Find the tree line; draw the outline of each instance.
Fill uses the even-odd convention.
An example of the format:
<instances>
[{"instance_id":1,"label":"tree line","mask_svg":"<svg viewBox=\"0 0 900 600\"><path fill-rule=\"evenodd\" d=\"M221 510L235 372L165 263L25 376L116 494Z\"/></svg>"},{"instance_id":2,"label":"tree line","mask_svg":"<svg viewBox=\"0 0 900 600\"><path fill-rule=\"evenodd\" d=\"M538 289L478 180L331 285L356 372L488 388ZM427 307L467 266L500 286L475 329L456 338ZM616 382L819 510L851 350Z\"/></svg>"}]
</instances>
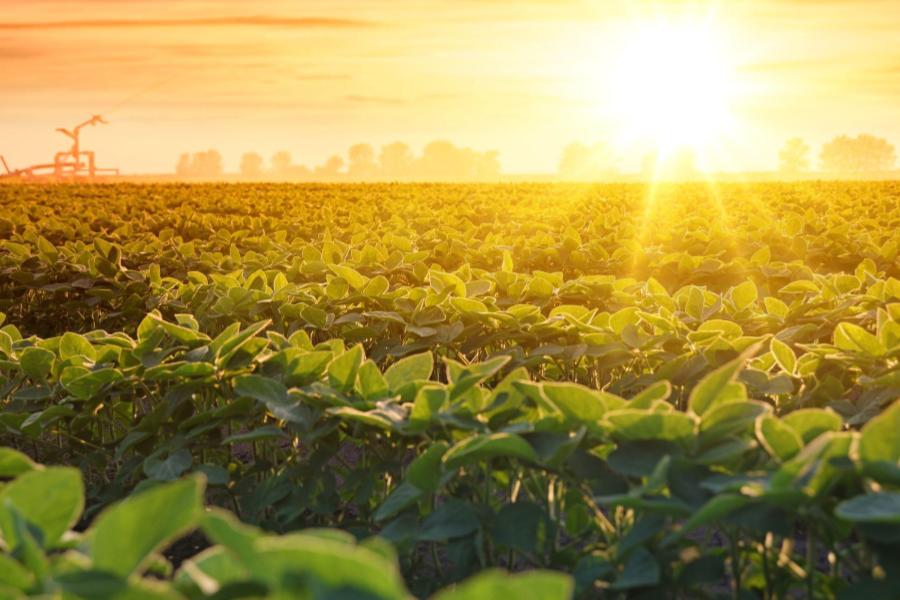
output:
<instances>
[{"instance_id":1,"label":"tree line","mask_svg":"<svg viewBox=\"0 0 900 600\"><path fill-rule=\"evenodd\" d=\"M295 163L288 151L277 152L267 160L256 152L245 153L240 160L239 173L241 179L251 181L436 181L487 182L500 180L502 171L499 155L496 151L481 152L445 141L435 141L426 145L419 156L409 146L401 141L382 146L378 151L370 144L355 144L348 149L346 156L334 155L318 166L310 167ZM800 138L792 138L785 143L778 154L779 172L786 176L799 176L815 172L850 175L888 173L896 163L896 149L885 139L866 133L855 137L839 135L823 145L814 164L810 145ZM576 142L564 147L556 175L561 180L615 180L623 176L619 166L620 159L611 146L601 142L592 145ZM662 161L656 153L646 155L641 162L640 177L647 179L692 179L700 174L695 154L689 149L681 149ZM223 158L217 150L182 154L176 166L176 175L183 178L217 179L224 176Z\"/></svg>"},{"instance_id":2,"label":"tree line","mask_svg":"<svg viewBox=\"0 0 900 600\"><path fill-rule=\"evenodd\" d=\"M371 144L357 144L349 148L346 157L334 155L318 166L312 167L295 163L290 153L286 151L277 152L267 161L257 152L246 152L240 160L239 173L242 180L309 181L498 181L501 174L501 165L498 151L481 152L465 147L459 147L448 141L435 141L426 145L420 155L416 155L410 146L400 141L382 146L377 152ZM224 175L223 158L217 150L182 154L176 166L176 176L188 178L218 178Z\"/></svg>"}]
</instances>

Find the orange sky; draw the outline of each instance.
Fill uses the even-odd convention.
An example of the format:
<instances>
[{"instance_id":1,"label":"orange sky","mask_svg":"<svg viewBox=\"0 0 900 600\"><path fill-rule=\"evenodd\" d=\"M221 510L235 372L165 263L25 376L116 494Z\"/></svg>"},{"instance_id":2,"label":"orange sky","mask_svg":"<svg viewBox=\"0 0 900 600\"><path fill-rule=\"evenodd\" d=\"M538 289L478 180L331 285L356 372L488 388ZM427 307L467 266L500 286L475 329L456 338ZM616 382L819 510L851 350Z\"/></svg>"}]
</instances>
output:
<instances>
[{"instance_id":1,"label":"orange sky","mask_svg":"<svg viewBox=\"0 0 900 600\"><path fill-rule=\"evenodd\" d=\"M234 169L242 152L253 149L266 156L288 149L297 162L317 163L361 140L378 145L400 139L418 147L439 137L482 150L497 149L507 172L549 172L555 170L562 148L571 141L607 141L617 146L624 170L635 167L646 148L621 142L622 130L610 103L610 74L630 28L652 14L660 18L713 6L708 2L627 0L272 0L265 2L193 0L0 1L0 72L4 73L0 107L0 151L13 166L44 160L66 145L54 127L72 125L95 112L103 113L112 125L84 132L84 145L96 149L102 163L118 165L128 172L171 172L179 153L217 147L226 157L226 167ZM876 132L900 146L900 0L730 0L716 3L715 28L727 42L728 62L740 87L731 107L736 125L714 166L723 169L766 169L774 167L779 145L796 134L816 145L839 133Z\"/></svg>"}]
</instances>

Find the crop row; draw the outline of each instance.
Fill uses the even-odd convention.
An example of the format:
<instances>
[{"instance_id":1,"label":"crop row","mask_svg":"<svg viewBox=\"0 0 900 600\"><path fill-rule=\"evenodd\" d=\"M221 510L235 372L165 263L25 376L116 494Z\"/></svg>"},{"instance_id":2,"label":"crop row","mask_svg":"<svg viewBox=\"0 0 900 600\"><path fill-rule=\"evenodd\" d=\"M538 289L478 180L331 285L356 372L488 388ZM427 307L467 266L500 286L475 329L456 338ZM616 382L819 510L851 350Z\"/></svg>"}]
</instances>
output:
<instances>
[{"instance_id":1,"label":"crop row","mask_svg":"<svg viewBox=\"0 0 900 600\"><path fill-rule=\"evenodd\" d=\"M187 314L169 322L154 312L141 321L134 339L121 332L20 339L9 325L0 337L3 383L2 441L45 461L79 466L87 489L86 519L101 522L103 508L130 494L149 494L161 484L193 473L208 480L207 502L233 511L244 522L282 533L315 527L337 527L365 540L376 534L394 544L408 587L420 596L489 567L554 569L573 573L578 594L662 590L691 597L714 592L725 580L735 589L758 589L768 598L805 590L818 598L870 589L890 596L900 583L896 552L900 447L896 442L900 404L894 405L855 432L832 409L804 408L787 412L772 399L758 399L743 381L765 364L792 372L791 348L771 340L706 353L719 360L678 397L671 382L661 380L626 398L566 381L533 380L524 366L515 366L507 354L467 364L445 356L438 366L431 351L410 354L381 369L361 347L335 339L314 344L302 329L288 336L267 330L268 322L228 327L212 338ZM881 309L875 335L849 322L837 325L833 342L818 349L829 361L883 362L886 384L897 386L897 315ZM204 525L204 530L215 543L226 544ZM269 577L244 564L253 577ZM13 546L12 560L24 560Z\"/></svg>"}]
</instances>

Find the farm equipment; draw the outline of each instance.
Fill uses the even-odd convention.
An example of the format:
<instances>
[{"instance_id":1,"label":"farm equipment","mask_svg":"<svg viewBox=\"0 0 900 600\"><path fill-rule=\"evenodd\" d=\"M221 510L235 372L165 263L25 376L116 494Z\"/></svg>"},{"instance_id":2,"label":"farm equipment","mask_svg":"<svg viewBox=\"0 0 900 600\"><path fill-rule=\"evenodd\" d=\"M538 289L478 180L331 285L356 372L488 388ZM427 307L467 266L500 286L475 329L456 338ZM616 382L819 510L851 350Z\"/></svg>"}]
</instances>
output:
<instances>
[{"instance_id":1,"label":"farm equipment","mask_svg":"<svg viewBox=\"0 0 900 600\"><path fill-rule=\"evenodd\" d=\"M95 152L81 149L80 140L81 129L89 125L108 124L100 115L93 115L91 118L77 125L70 130L65 128L56 129L71 139L72 145L68 150L57 152L52 163L39 164L15 170L11 169L4 158L0 156L5 173L0 173L0 180L5 179L38 180L45 181L88 180L92 181L99 176L107 175L118 175L120 171L116 168L97 168L95 160Z\"/></svg>"}]
</instances>

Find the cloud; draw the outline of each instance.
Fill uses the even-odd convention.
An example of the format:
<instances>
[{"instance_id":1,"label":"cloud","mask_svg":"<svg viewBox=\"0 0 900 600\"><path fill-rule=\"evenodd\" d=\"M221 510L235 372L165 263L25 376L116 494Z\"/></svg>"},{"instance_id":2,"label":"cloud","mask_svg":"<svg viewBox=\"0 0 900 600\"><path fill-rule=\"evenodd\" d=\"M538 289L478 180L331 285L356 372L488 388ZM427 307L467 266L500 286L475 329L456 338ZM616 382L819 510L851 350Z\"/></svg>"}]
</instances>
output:
<instances>
[{"instance_id":1,"label":"cloud","mask_svg":"<svg viewBox=\"0 0 900 600\"><path fill-rule=\"evenodd\" d=\"M239 16L233 17L199 18L167 19L101 19L54 21L10 22L0 22L0 30L40 30L97 28L102 29L141 28L212 27L274 27L297 28L364 28L377 26L376 22L363 20L319 17Z\"/></svg>"}]
</instances>

